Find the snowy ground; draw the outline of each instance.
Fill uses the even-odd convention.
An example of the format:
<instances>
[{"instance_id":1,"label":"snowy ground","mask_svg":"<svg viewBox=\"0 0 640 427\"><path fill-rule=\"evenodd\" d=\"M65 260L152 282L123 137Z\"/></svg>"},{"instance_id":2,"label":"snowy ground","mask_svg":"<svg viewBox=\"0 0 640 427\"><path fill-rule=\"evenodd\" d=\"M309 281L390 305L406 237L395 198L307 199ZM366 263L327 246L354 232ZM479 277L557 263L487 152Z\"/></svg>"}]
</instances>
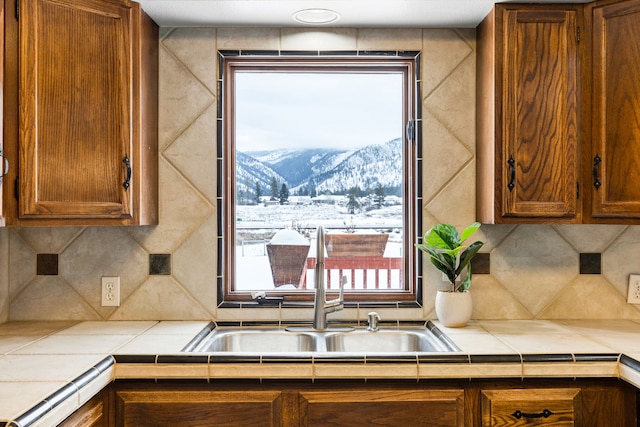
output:
<instances>
[{"instance_id":1,"label":"snowy ground","mask_svg":"<svg viewBox=\"0 0 640 427\"><path fill-rule=\"evenodd\" d=\"M386 257L402 257L402 207L398 205L351 215L342 207L332 204L301 206L294 205L252 206L237 206L236 215L238 219L236 226L238 236L236 250L236 290L274 290L269 261L266 252L266 245L274 232L280 229L295 229L307 234L310 244L309 257L316 258L316 246L315 231L318 225L323 225L326 231L345 231L345 226L353 225L356 230L371 229L390 234L384 255ZM362 272L357 272L355 288L362 288ZM392 276L392 285L399 288L400 276L394 272ZM313 271L308 271L307 281L313 284ZM332 276L333 283L338 283L338 278ZM370 283L373 272L368 272ZM381 274L381 279L386 280L385 273ZM351 287L350 278L347 287Z\"/></svg>"}]
</instances>

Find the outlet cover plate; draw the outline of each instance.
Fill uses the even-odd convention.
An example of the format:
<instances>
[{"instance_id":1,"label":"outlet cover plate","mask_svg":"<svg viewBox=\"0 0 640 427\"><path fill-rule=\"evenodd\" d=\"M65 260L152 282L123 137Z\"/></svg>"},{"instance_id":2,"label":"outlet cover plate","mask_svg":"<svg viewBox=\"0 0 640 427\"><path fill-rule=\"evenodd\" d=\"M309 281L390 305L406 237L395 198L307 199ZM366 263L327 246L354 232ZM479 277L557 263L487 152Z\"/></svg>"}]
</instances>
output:
<instances>
[{"instance_id":1,"label":"outlet cover plate","mask_svg":"<svg viewBox=\"0 0 640 427\"><path fill-rule=\"evenodd\" d=\"M101 298L102 306L108 306L115 307L120 306L120 277L101 277Z\"/></svg>"},{"instance_id":2,"label":"outlet cover plate","mask_svg":"<svg viewBox=\"0 0 640 427\"><path fill-rule=\"evenodd\" d=\"M640 304L640 274L630 274L629 278L629 282L628 295L627 302L631 304Z\"/></svg>"}]
</instances>

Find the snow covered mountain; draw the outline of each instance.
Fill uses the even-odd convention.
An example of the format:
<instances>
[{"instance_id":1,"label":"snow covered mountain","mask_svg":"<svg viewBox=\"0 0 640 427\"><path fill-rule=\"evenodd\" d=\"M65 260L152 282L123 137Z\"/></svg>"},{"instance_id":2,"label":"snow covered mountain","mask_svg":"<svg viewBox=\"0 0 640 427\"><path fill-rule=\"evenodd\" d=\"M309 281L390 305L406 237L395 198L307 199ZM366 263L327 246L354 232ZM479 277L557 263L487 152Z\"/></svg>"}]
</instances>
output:
<instances>
[{"instance_id":1,"label":"snow covered mountain","mask_svg":"<svg viewBox=\"0 0 640 427\"><path fill-rule=\"evenodd\" d=\"M318 194L345 194L351 187L358 186L362 191L373 190L379 185L385 188L385 193L389 195L394 194L400 195L402 180L402 139L398 138L382 144L373 144L353 151L321 149L258 151L236 154L237 179L236 184L239 193L245 192L255 194L256 181L260 183L263 195L268 195L273 177L275 177L279 187L284 183L292 194L309 194L315 191Z\"/></svg>"}]
</instances>

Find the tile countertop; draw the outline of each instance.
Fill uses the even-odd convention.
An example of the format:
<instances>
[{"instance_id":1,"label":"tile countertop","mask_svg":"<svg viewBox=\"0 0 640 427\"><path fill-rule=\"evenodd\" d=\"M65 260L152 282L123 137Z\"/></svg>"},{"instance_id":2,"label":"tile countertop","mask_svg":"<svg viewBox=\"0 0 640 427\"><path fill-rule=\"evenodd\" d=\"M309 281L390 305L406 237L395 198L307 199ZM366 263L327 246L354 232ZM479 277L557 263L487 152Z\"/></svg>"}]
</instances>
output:
<instances>
[{"instance_id":1,"label":"tile countertop","mask_svg":"<svg viewBox=\"0 0 640 427\"><path fill-rule=\"evenodd\" d=\"M13 322L0 324L0 426L51 426L57 424L115 379L220 378L392 378L397 379L458 378L554 378L601 377L620 378L640 388L640 322L621 320L532 321L514 320L474 321L465 328L451 329L436 324L462 351L447 353L414 353L400 358L351 356L332 358L309 355L291 358L260 356L238 360L220 354L190 353L180 352L194 337L208 328L208 321L161 321L51 322Z\"/></svg>"}]
</instances>

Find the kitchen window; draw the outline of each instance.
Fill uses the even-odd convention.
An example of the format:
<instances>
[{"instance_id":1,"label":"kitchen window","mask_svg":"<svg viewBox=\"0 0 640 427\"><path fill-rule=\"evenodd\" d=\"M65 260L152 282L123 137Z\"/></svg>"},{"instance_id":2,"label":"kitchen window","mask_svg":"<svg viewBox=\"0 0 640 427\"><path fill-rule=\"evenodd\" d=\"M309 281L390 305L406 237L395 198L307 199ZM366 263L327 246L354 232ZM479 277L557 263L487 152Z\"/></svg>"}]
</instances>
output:
<instances>
[{"instance_id":1,"label":"kitchen window","mask_svg":"<svg viewBox=\"0 0 640 427\"><path fill-rule=\"evenodd\" d=\"M284 298L284 302L313 300L317 251L325 253L325 282L328 292L336 292L344 280L346 302L399 303L420 304L421 278L419 274L420 254L412 245L420 235L420 192L419 99L419 52L333 52L309 54L304 53L219 51L218 174L218 297L220 305L255 300L257 295ZM326 244L319 249L316 238L318 225L324 226Z\"/></svg>"}]
</instances>

